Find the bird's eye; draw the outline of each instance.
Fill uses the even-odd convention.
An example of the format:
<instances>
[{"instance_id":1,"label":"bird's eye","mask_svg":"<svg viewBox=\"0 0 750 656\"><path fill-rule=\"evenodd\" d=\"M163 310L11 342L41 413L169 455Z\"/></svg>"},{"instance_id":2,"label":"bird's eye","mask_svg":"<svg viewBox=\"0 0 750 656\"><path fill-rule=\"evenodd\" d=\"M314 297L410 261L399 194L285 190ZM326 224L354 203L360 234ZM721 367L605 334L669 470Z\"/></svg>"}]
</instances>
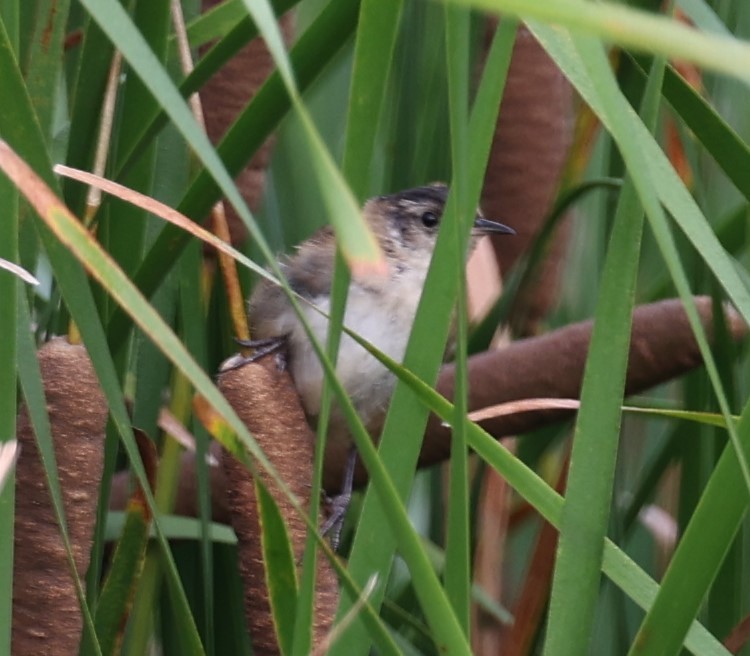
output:
<instances>
[{"instance_id":1,"label":"bird's eye","mask_svg":"<svg viewBox=\"0 0 750 656\"><path fill-rule=\"evenodd\" d=\"M436 214L428 211L422 214L421 219L422 222L425 227L433 227L437 224L439 220Z\"/></svg>"}]
</instances>

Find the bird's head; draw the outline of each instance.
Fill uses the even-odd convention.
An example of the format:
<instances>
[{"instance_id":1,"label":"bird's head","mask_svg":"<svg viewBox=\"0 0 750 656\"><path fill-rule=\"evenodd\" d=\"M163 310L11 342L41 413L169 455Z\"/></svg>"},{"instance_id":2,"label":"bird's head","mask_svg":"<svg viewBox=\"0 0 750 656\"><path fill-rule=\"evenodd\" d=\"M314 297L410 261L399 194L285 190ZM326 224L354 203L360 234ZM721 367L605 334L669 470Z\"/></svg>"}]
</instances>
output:
<instances>
[{"instance_id":1,"label":"bird's head","mask_svg":"<svg viewBox=\"0 0 750 656\"><path fill-rule=\"evenodd\" d=\"M365 216L376 235L387 257L408 262L416 259L429 261L434 249L448 194L448 187L442 183L434 183L424 186L408 189L394 194L375 197L367 202L364 209ZM500 223L486 219L477 208L472 233L472 247L480 236L495 234L515 234L514 230Z\"/></svg>"}]
</instances>

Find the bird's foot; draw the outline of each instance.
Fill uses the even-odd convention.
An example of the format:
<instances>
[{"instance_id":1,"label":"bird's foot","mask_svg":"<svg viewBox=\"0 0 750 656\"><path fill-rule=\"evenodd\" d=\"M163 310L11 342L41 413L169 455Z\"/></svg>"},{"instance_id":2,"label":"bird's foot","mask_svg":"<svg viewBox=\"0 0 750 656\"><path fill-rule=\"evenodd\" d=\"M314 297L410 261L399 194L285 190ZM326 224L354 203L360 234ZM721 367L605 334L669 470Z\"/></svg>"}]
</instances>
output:
<instances>
[{"instance_id":1,"label":"bird's foot","mask_svg":"<svg viewBox=\"0 0 750 656\"><path fill-rule=\"evenodd\" d=\"M271 354L276 354L276 364L278 369L282 371L286 369L286 355L283 348L286 342L285 337L274 337L265 339L251 340L234 339L238 344L246 348L251 348L256 350L250 355L235 354L223 362L219 370L222 373L238 369L246 365L259 360Z\"/></svg>"},{"instance_id":2,"label":"bird's foot","mask_svg":"<svg viewBox=\"0 0 750 656\"><path fill-rule=\"evenodd\" d=\"M340 494L335 496L326 498L327 504L329 511L329 516L320 528L321 535L329 537L331 547L334 552L338 551L342 531L347 511L351 502L351 494Z\"/></svg>"},{"instance_id":3,"label":"bird's foot","mask_svg":"<svg viewBox=\"0 0 750 656\"><path fill-rule=\"evenodd\" d=\"M332 550L337 553L340 543L341 533L347 511L351 503L354 477L357 459L357 453L356 449L353 445L350 449L347 459L341 493L328 499L328 505L330 510L330 514L320 529L321 534L325 536L329 536Z\"/></svg>"}]
</instances>

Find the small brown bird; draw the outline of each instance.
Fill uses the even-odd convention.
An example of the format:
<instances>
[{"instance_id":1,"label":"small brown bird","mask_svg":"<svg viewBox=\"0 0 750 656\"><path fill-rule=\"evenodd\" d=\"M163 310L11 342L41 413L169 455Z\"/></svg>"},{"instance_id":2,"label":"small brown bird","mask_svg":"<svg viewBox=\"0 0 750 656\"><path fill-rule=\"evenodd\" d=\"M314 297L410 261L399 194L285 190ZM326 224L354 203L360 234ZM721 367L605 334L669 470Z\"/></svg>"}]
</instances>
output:
<instances>
[{"instance_id":1,"label":"small brown bird","mask_svg":"<svg viewBox=\"0 0 750 656\"><path fill-rule=\"evenodd\" d=\"M435 245L448 191L444 184L437 183L371 199L364 205L364 216L384 252L388 267L388 276L352 280L349 289L344 322L347 327L359 334L397 362L402 360ZM284 344L289 369L308 417L314 425L319 413L324 374L316 355L283 290L267 280L260 280L249 301L249 312L254 338L248 345L263 348L257 353L264 354ZM395 377L350 337L342 335L336 370L338 376L369 433L375 438L379 436L395 384ZM333 231L327 226L297 247L296 253L281 260L280 265L292 289L325 312L330 313L330 297L334 266L335 240ZM346 420L334 403L328 432L327 457L344 458L351 450L351 440ZM493 233L514 234L511 228L486 219L477 210L470 247L474 247L480 236ZM313 309L302 305L305 315L318 339L325 344L329 321Z\"/></svg>"}]
</instances>

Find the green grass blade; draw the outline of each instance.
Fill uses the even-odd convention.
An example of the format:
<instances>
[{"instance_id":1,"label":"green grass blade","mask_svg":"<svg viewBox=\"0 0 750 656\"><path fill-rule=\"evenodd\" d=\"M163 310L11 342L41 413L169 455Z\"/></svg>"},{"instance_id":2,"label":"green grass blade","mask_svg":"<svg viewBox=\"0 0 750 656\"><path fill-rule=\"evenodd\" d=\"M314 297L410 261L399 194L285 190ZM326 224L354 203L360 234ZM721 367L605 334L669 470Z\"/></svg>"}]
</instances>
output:
<instances>
[{"instance_id":1,"label":"green grass blade","mask_svg":"<svg viewBox=\"0 0 750 656\"><path fill-rule=\"evenodd\" d=\"M750 181L740 173L750 165L750 148L710 104L683 79L675 69L669 68L665 77L664 92L666 98L696 137L716 161L728 177L745 197L750 201Z\"/></svg>"},{"instance_id":2,"label":"green grass blade","mask_svg":"<svg viewBox=\"0 0 750 656\"><path fill-rule=\"evenodd\" d=\"M625 405L623 409L624 412L649 416L684 420L710 426L725 428L726 424L724 417L717 413L661 408L657 408L630 406ZM740 418L733 414L732 419L736 421Z\"/></svg>"},{"instance_id":3,"label":"green grass blade","mask_svg":"<svg viewBox=\"0 0 750 656\"><path fill-rule=\"evenodd\" d=\"M621 191L604 268L581 395L581 405L576 424L552 588L545 654L578 654L588 651L594 622L594 614L598 598L603 546L608 524L621 420L621 400L624 394L626 372L644 215L632 180L627 178ZM644 99L649 123L654 125L664 66L664 62L655 62ZM592 77L601 84L607 84L608 69L598 78ZM618 107L612 102L608 110L618 112Z\"/></svg>"},{"instance_id":4,"label":"green grass blade","mask_svg":"<svg viewBox=\"0 0 750 656\"><path fill-rule=\"evenodd\" d=\"M247 21L247 14L243 7L242 0L227 0L209 8L186 25L188 39L192 47L196 48L216 39L223 38L241 21ZM279 2L275 2L273 6L278 7Z\"/></svg>"},{"instance_id":5,"label":"green grass blade","mask_svg":"<svg viewBox=\"0 0 750 656\"><path fill-rule=\"evenodd\" d=\"M440 262L444 268L436 273L437 265L431 268L404 361L406 365L426 380L435 380L447 334L447 320L442 326L437 317L448 317L457 280L453 274L456 266L442 233L432 262ZM503 21L494 39L474 105L470 127L470 151L468 180L473 187L467 193L467 198L477 200L503 89L515 32L515 24L511 21ZM407 496L419 452L418 436L423 434L427 414L407 386L398 385L395 391L381 439L379 452L402 498ZM381 527L389 520L374 491L369 490L366 495L349 562L351 575L361 587L374 570L387 576L395 546L393 539L383 534ZM366 627L356 620L346 631L339 647L335 646L331 653L343 656L367 653L369 642ZM339 606L338 617L342 617L351 606L352 600L343 598ZM372 605L377 608L382 600L382 591L376 590L372 597ZM405 440L406 435L415 435L413 441Z\"/></svg>"},{"instance_id":6,"label":"green grass blade","mask_svg":"<svg viewBox=\"0 0 750 656\"><path fill-rule=\"evenodd\" d=\"M96 621L97 635L102 644L102 651L106 654L117 653L116 648L122 648L120 643L124 629L124 624L143 568L149 532L150 521L144 505L131 502L125 515L120 535L96 606Z\"/></svg>"},{"instance_id":7,"label":"green grass blade","mask_svg":"<svg viewBox=\"0 0 750 656\"><path fill-rule=\"evenodd\" d=\"M0 20L4 25L7 35L9 45L15 53L19 53L19 29L20 17L19 4L20 0L0 0Z\"/></svg>"},{"instance_id":8,"label":"green grass blade","mask_svg":"<svg viewBox=\"0 0 750 656\"><path fill-rule=\"evenodd\" d=\"M213 648L216 641L215 613L216 593L216 581L210 524L212 515L209 455L210 436L202 425L194 421L193 431L196 441L196 451L195 455L199 520L201 524L200 548L201 564L203 631L208 656L212 656L216 652ZM180 279L180 301L181 323L184 329L185 342L191 353L196 354L197 361L207 369L208 365L207 346L210 342L207 333L207 326L202 322L193 319L203 316L206 303L204 291L201 287L202 259L203 255L201 245L197 243L190 247L181 260L181 266L178 274ZM180 463L176 468L176 483L179 482Z\"/></svg>"},{"instance_id":9,"label":"green grass blade","mask_svg":"<svg viewBox=\"0 0 750 656\"><path fill-rule=\"evenodd\" d=\"M202 529L200 520L190 517L174 515L162 515L160 519L165 536L170 540L188 540L197 541L201 539ZM122 533L128 515L122 511L108 511L105 532L105 539L110 542L117 540ZM236 545L237 541L236 535L230 526L212 521L209 525L209 539L215 544ZM149 537L153 539L156 535L152 526L149 530Z\"/></svg>"},{"instance_id":10,"label":"green grass blade","mask_svg":"<svg viewBox=\"0 0 750 656\"><path fill-rule=\"evenodd\" d=\"M403 5L402 0L363 1L360 13L354 57L354 64L347 116L346 142L342 165L342 169L353 192L359 201L364 201L370 190L373 154L376 141L376 128L380 122L385 103L388 82Z\"/></svg>"},{"instance_id":11,"label":"green grass blade","mask_svg":"<svg viewBox=\"0 0 750 656\"><path fill-rule=\"evenodd\" d=\"M29 48L29 57L25 77L29 93L39 121L43 128L46 140L51 140L54 105L61 66L63 59L63 40L65 36L70 0L45 0L37 2L34 31Z\"/></svg>"},{"instance_id":12,"label":"green grass blade","mask_svg":"<svg viewBox=\"0 0 750 656\"><path fill-rule=\"evenodd\" d=\"M4 23L0 22L0 77L7 98L13 98L13 102L0 102L0 137L13 146L30 165L37 170L45 171L45 181L55 187L54 178L51 174L48 155L42 130L22 75Z\"/></svg>"},{"instance_id":13,"label":"green grass blade","mask_svg":"<svg viewBox=\"0 0 750 656\"><path fill-rule=\"evenodd\" d=\"M719 569L747 510L748 500L741 471L732 445L728 445L715 468L662 581L659 593L641 626L635 641L629 653L633 655L677 654L690 624L697 615L707 592ZM737 428L746 458L750 458L750 405L746 405Z\"/></svg>"},{"instance_id":14,"label":"green grass blade","mask_svg":"<svg viewBox=\"0 0 750 656\"><path fill-rule=\"evenodd\" d=\"M0 334L4 336L0 343L0 389L5 390L0 396L0 442L4 443L16 435L17 386L16 375L17 326L16 305L19 288L17 278L7 271L0 271ZM10 654L12 609L15 477L11 472L0 492L0 570L3 574L0 584L5 591L0 596L0 650ZM19 262L18 218L19 206L17 192L5 178L0 180L0 216L4 217L0 222L0 258L15 263ZM14 64L19 45L18 32L18 4L13 0L0 2L0 78L7 79L2 70L10 68L13 75L16 68ZM0 124L0 134L4 134L3 128Z\"/></svg>"},{"instance_id":15,"label":"green grass blade","mask_svg":"<svg viewBox=\"0 0 750 656\"><path fill-rule=\"evenodd\" d=\"M91 126L98 126L100 119L104 93L113 54L112 45L95 22L88 19L83 30L83 39L73 81L69 84L70 112L70 124L65 162L70 166L84 170L92 170L97 136L97 131ZM84 216L87 188L65 180L63 188L67 205L76 216Z\"/></svg>"},{"instance_id":16,"label":"green grass blade","mask_svg":"<svg viewBox=\"0 0 750 656\"><path fill-rule=\"evenodd\" d=\"M449 222L458 254L455 263L454 275L458 281L456 299L457 330L455 403L456 422L451 441L450 486L447 525L444 583L445 589L464 632L468 637L470 624L470 603L471 599L468 454L464 422L459 420L468 412L467 350L468 314L465 282L467 239L476 209L466 203L475 201L469 196L467 162L468 148L468 129L470 48L469 44L470 14L462 8L445 7L446 62L448 85L450 133L451 139L452 185L451 193L455 197L454 212L446 212L443 221Z\"/></svg>"},{"instance_id":17,"label":"green grass blade","mask_svg":"<svg viewBox=\"0 0 750 656\"><path fill-rule=\"evenodd\" d=\"M298 587L297 582L294 555L284 521L277 505L266 488L259 479L255 479L255 490L258 503L259 522L262 528L261 537L263 554L269 598L280 649L282 654L289 654L292 648L294 637Z\"/></svg>"},{"instance_id":18,"label":"green grass blade","mask_svg":"<svg viewBox=\"0 0 750 656\"><path fill-rule=\"evenodd\" d=\"M17 388L16 369L17 359L17 296L21 294L19 278L3 268L0 272L0 336L0 387L0 440L0 446L16 437ZM10 653L13 579L14 511L15 477L11 472L0 492L0 573L0 590L5 590L0 595L0 652ZM0 228L0 258L16 264L19 258L18 221L19 205L17 191L3 176L0 180Z\"/></svg>"},{"instance_id":19,"label":"green grass blade","mask_svg":"<svg viewBox=\"0 0 750 656\"><path fill-rule=\"evenodd\" d=\"M745 198L750 200L750 182L742 173L750 164L750 147L732 127L706 99L684 79L676 69L670 66L666 72L663 91L665 97L679 116ZM636 59L636 66L641 70Z\"/></svg>"},{"instance_id":20,"label":"green grass blade","mask_svg":"<svg viewBox=\"0 0 750 656\"><path fill-rule=\"evenodd\" d=\"M436 3L405 3L402 35L397 44L394 80L389 93L388 121L388 139L396 147L385 171L384 185L387 190L401 189L419 182L446 180L450 177L448 117L448 101L445 80L445 40L436 36L444 32L444 8Z\"/></svg>"},{"instance_id":21,"label":"green grass blade","mask_svg":"<svg viewBox=\"0 0 750 656\"><path fill-rule=\"evenodd\" d=\"M710 6L703 0L677 0L677 6L698 26L703 30L725 35L729 33L728 29Z\"/></svg>"},{"instance_id":22,"label":"green grass blade","mask_svg":"<svg viewBox=\"0 0 750 656\"><path fill-rule=\"evenodd\" d=\"M582 5L581 0L555 0L551 2L539 3L532 0L449 0L453 2L498 13L513 15L526 20L536 20L565 27L575 32L592 34L606 41L626 47L695 63L707 69L736 77L746 84L750 84L750 43L729 36L705 34L680 22L644 11L609 2L601 2Z\"/></svg>"}]
</instances>

